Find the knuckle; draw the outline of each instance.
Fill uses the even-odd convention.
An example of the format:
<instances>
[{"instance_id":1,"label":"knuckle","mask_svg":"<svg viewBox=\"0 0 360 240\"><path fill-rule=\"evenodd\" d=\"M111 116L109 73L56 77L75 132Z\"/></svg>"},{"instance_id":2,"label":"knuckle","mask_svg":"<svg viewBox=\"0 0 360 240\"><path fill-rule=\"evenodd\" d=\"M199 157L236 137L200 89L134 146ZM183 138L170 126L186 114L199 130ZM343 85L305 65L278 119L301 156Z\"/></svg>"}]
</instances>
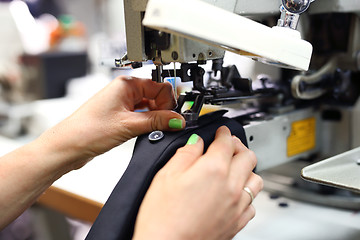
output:
<instances>
[{"instance_id":1,"label":"knuckle","mask_svg":"<svg viewBox=\"0 0 360 240\"><path fill-rule=\"evenodd\" d=\"M264 183L262 177L258 175L253 173L252 180L252 184L256 193L256 194L262 190L264 186Z\"/></svg>"},{"instance_id":2,"label":"knuckle","mask_svg":"<svg viewBox=\"0 0 360 240\"><path fill-rule=\"evenodd\" d=\"M185 153L185 155L189 154L189 152L186 147L180 147L182 148L178 148L176 151L176 154L174 155L184 155Z\"/></svg>"},{"instance_id":3,"label":"knuckle","mask_svg":"<svg viewBox=\"0 0 360 240\"><path fill-rule=\"evenodd\" d=\"M172 86L170 82L166 82L162 83L164 85L162 85L165 91L166 91L170 94L172 94L173 90Z\"/></svg>"},{"instance_id":4,"label":"knuckle","mask_svg":"<svg viewBox=\"0 0 360 240\"><path fill-rule=\"evenodd\" d=\"M180 151L181 153L182 158L186 159L190 159L194 157L194 155L190 152L185 149L184 149Z\"/></svg>"},{"instance_id":5,"label":"knuckle","mask_svg":"<svg viewBox=\"0 0 360 240\"><path fill-rule=\"evenodd\" d=\"M251 206L250 204L249 209L250 215L249 213L250 217L250 220L254 218L256 214L256 210L254 206L252 204Z\"/></svg>"},{"instance_id":6,"label":"knuckle","mask_svg":"<svg viewBox=\"0 0 360 240\"><path fill-rule=\"evenodd\" d=\"M238 204L240 200L242 195L242 191L241 188L240 188L235 184L234 184L230 186L229 185L228 190L230 197L231 202L236 205Z\"/></svg>"},{"instance_id":7,"label":"knuckle","mask_svg":"<svg viewBox=\"0 0 360 240\"><path fill-rule=\"evenodd\" d=\"M264 186L264 182L262 178L258 175L254 175L257 177L257 180L260 191L262 190Z\"/></svg>"},{"instance_id":8,"label":"knuckle","mask_svg":"<svg viewBox=\"0 0 360 240\"><path fill-rule=\"evenodd\" d=\"M249 205L245 210L245 212L243 209L239 209L240 218L239 216L240 221L238 227L238 231L242 230L255 216L256 215L256 211L253 205Z\"/></svg>"},{"instance_id":9,"label":"knuckle","mask_svg":"<svg viewBox=\"0 0 360 240\"><path fill-rule=\"evenodd\" d=\"M115 81L124 81L125 80L125 76L121 75L119 77L118 75L115 79Z\"/></svg>"},{"instance_id":10,"label":"knuckle","mask_svg":"<svg viewBox=\"0 0 360 240\"><path fill-rule=\"evenodd\" d=\"M253 167L255 167L257 163L257 158L255 154L252 150L248 150L247 152L248 158L252 161Z\"/></svg>"},{"instance_id":11,"label":"knuckle","mask_svg":"<svg viewBox=\"0 0 360 240\"><path fill-rule=\"evenodd\" d=\"M226 165L222 163L220 161L216 163L209 163L207 166L207 172L211 175L217 178L223 179L224 178L227 176Z\"/></svg>"},{"instance_id":12,"label":"knuckle","mask_svg":"<svg viewBox=\"0 0 360 240\"><path fill-rule=\"evenodd\" d=\"M152 114L150 115L151 121L150 119L151 126L151 130L153 131L158 130L162 130L160 129L160 125L159 121L162 120L158 118L160 117L156 114Z\"/></svg>"},{"instance_id":13,"label":"knuckle","mask_svg":"<svg viewBox=\"0 0 360 240\"><path fill-rule=\"evenodd\" d=\"M197 157L197 154L194 153L194 149L189 149L189 148L185 146L186 147L182 147L177 149L175 155L173 156L177 155L175 156L181 156L182 159L194 159L192 158Z\"/></svg>"},{"instance_id":14,"label":"knuckle","mask_svg":"<svg viewBox=\"0 0 360 240\"><path fill-rule=\"evenodd\" d=\"M156 174L154 178L154 180L157 179L161 180L162 179L166 179L168 176L168 172L165 167L161 169L156 173Z\"/></svg>"}]
</instances>

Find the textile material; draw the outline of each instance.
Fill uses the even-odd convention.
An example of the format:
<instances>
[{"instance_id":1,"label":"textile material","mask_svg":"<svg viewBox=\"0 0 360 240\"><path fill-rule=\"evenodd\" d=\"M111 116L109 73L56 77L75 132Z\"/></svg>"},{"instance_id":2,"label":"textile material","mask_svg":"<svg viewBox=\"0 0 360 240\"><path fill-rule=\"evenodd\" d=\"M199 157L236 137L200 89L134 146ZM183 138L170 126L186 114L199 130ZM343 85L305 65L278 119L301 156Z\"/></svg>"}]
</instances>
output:
<instances>
[{"instance_id":1,"label":"textile material","mask_svg":"<svg viewBox=\"0 0 360 240\"><path fill-rule=\"evenodd\" d=\"M205 151L213 140L217 129L221 126L225 125L231 130L232 134L240 138L243 143L247 145L245 134L243 127L240 123L233 119L223 117L224 111L217 112L205 115L199 118L198 122L198 126L189 128L178 132L165 132L162 139L151 143L148 138L148 134L138 137L135 146L132 158L129 165L108 199L88 234L86 240L96 240L100 239L107 240L127 240L132 238L137 214L143 198L149 187L154 176L167 162L175 153L177 149L185 145L189 137L194 133L198 134L204 141Z\"/></svg>"}]
</instances>

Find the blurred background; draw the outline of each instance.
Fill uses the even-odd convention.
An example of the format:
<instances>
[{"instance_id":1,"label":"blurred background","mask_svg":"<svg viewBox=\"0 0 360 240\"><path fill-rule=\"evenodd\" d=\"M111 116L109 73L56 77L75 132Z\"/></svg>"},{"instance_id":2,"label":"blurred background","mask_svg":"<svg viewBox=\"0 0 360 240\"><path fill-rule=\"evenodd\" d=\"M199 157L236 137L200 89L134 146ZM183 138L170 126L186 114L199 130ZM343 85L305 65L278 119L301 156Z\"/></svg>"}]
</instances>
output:
<instances>
[{"instance_id":1,"label":"blurred background","mask_svg":"<svg viewBox=\"0 0 360 240\"><path fill-rule=\"evenodd\" d=\"M32 0L16 1L0 0L0 18L1 22L0 33L0 154L3 154L31 140L72 112L87 99L109 82L115 75L110 67L101 65L102 61L121 57L126 50L124 23L123 1L113 0ZM58 212L39 204L35 205L4 230L0 232L0 240L25 239L84 239L90 226L90 222L69 218ZM113 187L109 185L108 194Z\"/></svg>"}]
</instances>

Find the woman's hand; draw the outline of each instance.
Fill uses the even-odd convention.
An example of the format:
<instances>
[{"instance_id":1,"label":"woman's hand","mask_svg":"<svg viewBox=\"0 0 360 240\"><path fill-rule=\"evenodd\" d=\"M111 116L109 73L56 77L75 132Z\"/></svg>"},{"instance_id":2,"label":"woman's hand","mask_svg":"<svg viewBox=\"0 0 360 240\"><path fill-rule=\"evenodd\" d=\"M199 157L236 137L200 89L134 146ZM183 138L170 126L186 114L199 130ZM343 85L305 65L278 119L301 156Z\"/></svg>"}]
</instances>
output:
<instances>
[{"instance_id":1,"label":"woman's hand","mask_svg":"<svg viewBox=\"0 0 360 240\"><path fill-rule=\"evenodd\" d=\"M251 204L252 200L249 193L245 191L243 187L248 187L255 197L263 186L262 178L252 172L257 162L254 153L245 147L238 138L234 137L226 127L220 127L217 132L215 139L203 156L203 141L197 135L193 135L186 146L180 148L170 161L161 169L155 177L144 199L139 211L136 222L134 240L147 239L208 239L230 239L248 223L255 216L255 210Z\"/></svg>"},{"instance_id":2,"label":"woman's hand","mask_svg":"<svg viewBox=\"0 0 360 240\"><path fill-rule=\"evenodd\" d=\"M32 142L0 158L0 214L0 230L27 208L56 180L69 171L82 167L85 163L94 157L109 150L135 136L154 130L178 130L184 127L185 122L180 114L167 110L174 107L175 103L171 85L167 83L158 84L148 79L141 79L129 77L118 77L88 101L73 114L55 126L46 131L38 138ZM146 107L151 111L143 112L133 112L137 109Z\"/></svg>"},{"instance_id":3,"label":"woman's hand","mask_svg":"<svg viewBox=\"0 0 360 240\"><path fill-rule=\"evenodd\" d=\"M56 151L68 152L70 162L76 159L81 161L75 164L74 168L80 167L90 159L109 150L134 137L155 130L160 130L173 131L182 129L185 125L185 121L181 115L170 110L176 105L171 84L167 83L158 83L154 82L149 79L142 79L131 77L123 76L115 79L102 90L89 100L72 115L50 130L45 133L42 137L44 144L51 144L55 142ZM140 112L134 112L134 110L146 108L150 111Z\"/></svg>"}]
</instances>

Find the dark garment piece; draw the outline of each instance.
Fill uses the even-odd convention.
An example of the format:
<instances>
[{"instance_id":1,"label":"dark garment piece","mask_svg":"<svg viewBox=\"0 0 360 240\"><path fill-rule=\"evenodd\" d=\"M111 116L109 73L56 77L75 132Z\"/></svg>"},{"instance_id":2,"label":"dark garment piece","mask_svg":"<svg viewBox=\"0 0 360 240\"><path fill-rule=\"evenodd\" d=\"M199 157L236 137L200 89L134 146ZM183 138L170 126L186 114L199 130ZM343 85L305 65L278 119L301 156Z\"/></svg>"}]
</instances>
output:
<instances>
[{"instance_id":1,"label":"dark garment piece","mask_svg":"<svg viewBox=\"0 0 360 240\"><path fill-rule=\"evenodd\" d=\"M0 240L33 240L35 239L34 228L33 223L32 225L33 218L32 214L30 210L26 210L26 211L6 227L4 229L0 230Z\"/></svg>"},{"instance_id":2,"label":"dark garment piece","mask_svg":"<svg viewBox=\"0 0 360 240\"><path fill-rule=\"evenodd\" d=\"M148 134L138 137L135 146L132 158L127 169L113 191L100 213L92 227L86 239L89 240L118 240L116 239L127 240L132 238L137 214L144 196L147 191L154 176L168 161L175 153L177 149L185 145L189 137L194 133L198 134L204 141L205 151L213 140L217 129L221 126L225 125L231 130L232 134L237 136L246 146L247 143L243 126L235 120L223 117L224 111L219 111L214 113L208 114L199 118L197 127L188 128L179 132L166 132L161 140L153 142L149 142Z\"/></svg>"}]
</instances>

